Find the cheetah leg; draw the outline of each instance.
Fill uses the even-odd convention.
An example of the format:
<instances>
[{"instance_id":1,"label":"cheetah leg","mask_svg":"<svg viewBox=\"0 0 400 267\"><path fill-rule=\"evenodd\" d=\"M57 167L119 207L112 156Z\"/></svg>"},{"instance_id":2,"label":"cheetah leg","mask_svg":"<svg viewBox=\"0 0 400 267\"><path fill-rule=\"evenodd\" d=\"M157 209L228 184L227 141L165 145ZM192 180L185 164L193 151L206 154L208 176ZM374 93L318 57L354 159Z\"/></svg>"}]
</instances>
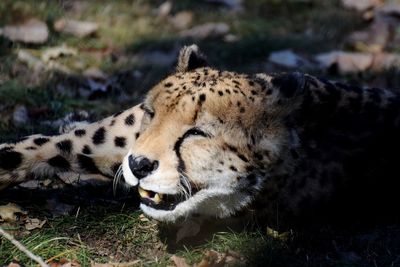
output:
<instances>
[{"instance_id":1,"label":"cheetah leg","mask_svg":"<svg viewBox=\"0 0 400 267\"><path fill-rule=\"evenodd\" d=\"M0 144L0 189L8 186L44 176L50 176L69 172L73 172L82 175L96 175L99 177L106 177L111 180L116 173L121 163L123 158L135 141L139 132L141 119L144 111L137 105L121 113L116 114L94 123L78 125L66 133L54 136L33 135L27 137L22 141L12 144Z\"/></svg>"}]
</instances>

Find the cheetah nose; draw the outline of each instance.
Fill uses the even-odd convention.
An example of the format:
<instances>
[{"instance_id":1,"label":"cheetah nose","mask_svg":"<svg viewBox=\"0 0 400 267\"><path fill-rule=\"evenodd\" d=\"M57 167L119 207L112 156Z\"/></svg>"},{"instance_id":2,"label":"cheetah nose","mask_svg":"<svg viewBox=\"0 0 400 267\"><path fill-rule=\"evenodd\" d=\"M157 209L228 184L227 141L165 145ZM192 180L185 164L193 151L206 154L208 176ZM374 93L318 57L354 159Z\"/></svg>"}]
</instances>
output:
<instances>
[{"instance_id":1,"label":"cheetah nose","mask_svg":"<svg viewBox=\"0 0 400 267\"><path fill-rule=\"evenodd\" d=\"M152 161L149 159L145 157L141 156L133 157L131 154L128 158L129 167L136 178L141 179L149 175L150 173L158 168L159 162L156 160Z\"/></svg>"}]
</instances>

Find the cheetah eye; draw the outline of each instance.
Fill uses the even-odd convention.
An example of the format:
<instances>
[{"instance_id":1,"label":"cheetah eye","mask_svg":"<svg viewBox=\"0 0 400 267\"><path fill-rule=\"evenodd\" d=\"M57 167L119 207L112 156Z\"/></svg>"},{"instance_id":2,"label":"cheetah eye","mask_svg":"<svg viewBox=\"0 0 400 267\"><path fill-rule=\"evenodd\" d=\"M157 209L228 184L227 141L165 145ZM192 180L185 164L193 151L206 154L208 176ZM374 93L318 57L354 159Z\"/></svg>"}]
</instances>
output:
<instances>
[{"instance_id":1,"label":"cheetah eye","mask_svg":"<svg viewBox=\"0 0 400 267\"><path fill-rule=\"evenodd\" d=\"M211 135L205 132L200 129L195 127L196 128L192 128L185 132L184 137L184 138L190 136L198 136L207 137L207 138L211 137Z\"/></svg>"}]
</instances>

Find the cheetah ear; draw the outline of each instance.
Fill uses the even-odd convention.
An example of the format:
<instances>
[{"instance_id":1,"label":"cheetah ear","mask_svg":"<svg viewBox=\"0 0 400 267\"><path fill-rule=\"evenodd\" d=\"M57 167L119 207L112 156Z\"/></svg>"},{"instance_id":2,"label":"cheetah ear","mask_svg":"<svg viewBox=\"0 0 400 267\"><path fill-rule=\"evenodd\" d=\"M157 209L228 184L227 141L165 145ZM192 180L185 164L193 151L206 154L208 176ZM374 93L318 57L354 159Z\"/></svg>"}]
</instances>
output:
<instances>
[{"instance_id":1,"label":"cheetah ear","mask_svg":"<svg viewBox=\"0 0 400 267\"><path fill-rule=\"evenodd\" d=\"M271 79L271 82L273 86L279 89L279 91L280 95L286 98L290 98L295 97L303 93L305 89L306 85L306 79L304 74L297 72L293 72L295 73L286 73L280 74L276 76Z\"/></svg>"},{"instance_id":2,"label":"cheetah ear","mask_svg":"<svg viewBox=\"0 0 400 267\"><path fill-rule=\"evenodd\" d=\"M197 45L193 44L192 45L183 47L180 51L176 70L179 72L184 72L192 70L200 67L204 67L207 66L207 62L205 56L202 54Z\"/></svg>"}]
</instances>

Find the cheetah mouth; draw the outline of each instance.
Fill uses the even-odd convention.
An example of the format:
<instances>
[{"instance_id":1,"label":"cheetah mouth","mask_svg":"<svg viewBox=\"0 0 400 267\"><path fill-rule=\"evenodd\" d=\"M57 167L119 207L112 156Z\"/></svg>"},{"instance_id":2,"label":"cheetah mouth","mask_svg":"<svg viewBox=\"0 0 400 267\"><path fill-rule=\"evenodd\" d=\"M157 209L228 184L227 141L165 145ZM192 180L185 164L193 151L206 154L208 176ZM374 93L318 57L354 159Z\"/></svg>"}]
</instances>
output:
<instances>
[{"instance_id":1,"label":"cheetah mouth","mask_svg":"<svg viewBox=\"0 0 400 267\"><path fill-rule=\"evenodd\" d=\"M165 194L154 192L155 191L146 190L138 186L138 190L141 201L141 203L145 205L154 209L159 210L171 211L175 209L177 205L187 200L182 194ZM192 191L191 197L193 197L199 190L200 189Z\"/></svg>"}]
</instances>

